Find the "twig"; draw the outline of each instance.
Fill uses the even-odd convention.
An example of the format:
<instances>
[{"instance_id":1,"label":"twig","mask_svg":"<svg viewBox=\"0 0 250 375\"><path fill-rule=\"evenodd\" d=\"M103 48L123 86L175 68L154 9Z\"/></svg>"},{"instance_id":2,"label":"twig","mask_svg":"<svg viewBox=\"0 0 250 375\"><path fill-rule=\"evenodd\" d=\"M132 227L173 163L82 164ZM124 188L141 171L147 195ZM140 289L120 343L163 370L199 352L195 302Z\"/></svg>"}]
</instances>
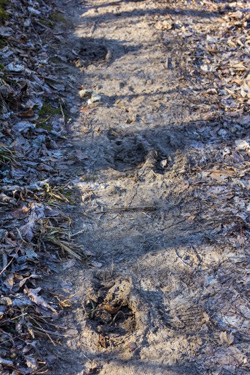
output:
<instances>
[{"instance_id":1,"label":"twig","mask_svg":"<svg viewBox=\"0 0 250 375\"><path fill-rule=\"evenodd\" d=\"M45 364L44 366L37 370L32 371L31 374L32 375L32 374L36 375L40 375L45 374L48 372L47 366Z\"/></svg>"},{"instance_id":2,"label":"twig","mask_svg":"<svg viewBox=\"0 0 250 375\"><path fill-rule=\"evenodd\" d=\"M57 329L67 329L67 327L59 326L47 321L44 317L35 315L36 314L33 314L35 317L45 322L47 326L48 325L55 327Z\"/></svg>"},{"instance_id":3,"label":"twig","mask_svg":"<svg viewBox=\"0 0 250 375\"><path fill-rule=\"evenodd\" d=\"M181 223L186 221L186 219L185 219L178 221L168 226L163 228L162 231L163 231L177 225Z\"/></svg>"},{"instance_id":4,"label":"twig","mask_svg":"<svg viewBox=\"0 0 250 375\"><path fill-rule=\"evenodd\" d=\"M42 328L34 327L36 328L32 328L34 332L35 331L37 330L42 332L47 336L54 346L55 346L55 344L53 340L50 336L49 333L52 333L53 335L53 332L47 331L40 325L42 324L39 324L39 322L31 316L30 315L30 319L34 321L39 327L40 327Z\"/></svg>"},{"instance_id":5,"label":"twig","mask_svg":"<svg viewBox=\"0 0 250 375\"><path fill-rule=\"evenodd\" d=\"M73 234L70 234L70 238L72 238L80 234L85 232L85 230L81 230Z\"/></svg>"},{"instance_id":6,"label":"twig","mask_svg":"<svg viewBox=\"0 0 250 375\"><path fill-rule=\"evenodd\" d=\"M156 211L161 208L157 206L125 206L121 207L117 207L109 208L108 206L106 211L102 211L94 212L96 214L103 214L108 213L114 211Z\"/></svg>"},{"instance_id":7,"label":"twig","mask_svg":"<svg viewBox=\"0 0 250 375\"><path fill-rule=\"evenodd\" d=\"M59 106L60 104L60 109L63 117L64 125L66 125L66 118L65 114L63 110L62 104L60 102Z\"/></svg>"},{"instance_id":8,"label":"twig","mask_svg":"<svg viewBox=\"0 0 250 375\"><path fill-rule=\"evenodd\" d=\"M56 345L52 338L51 337L44 329L41 329L37 327L35 328L33 328L34 333L35 332L38 331L42 333L49 338L49 339L54 346Z\"/></svg>"},{"instance_id":9,"label":"twig","mask_svg":"<svg viewBox=\"0 0 250 375\"><path fill-rule=\"evenodd\" d=\"M84 255L80 255L78 254L69 247L70 246L65 245L62 241L51 239L48 240L55 244L59 246L60 247L62 251L66 251L67 252L72 256L79 260L79 261L83 261L84 257L85 259Z\"/></svg>"},{"instance_id":10,"label":"twig","mask_svg":"<svg viewBox=\"0 0 250 375\"><path fill-rule=\"evenodd\" d=\"M10 265L13 261L14 259L14 257L12 257L12 258L9 262L2 270L0 273L0 275L3 275L1 274L5 272L5 271Z\"/></svg>"},{"instance_id":11,"label":"twig","mask_svg":"<svg viewBox=\"0 0 250 375\"><path fill-rule=\"evenodd\" d=\"M124 312L120 310L115 314L115 315L110 324L110 325L114 324L118 316L119 315L123 315L121 316L125 319L126 318Z\"/></svg>"},{"instance_id":12,"label":"twig","mask_svg":"<svg viewBox=\"0 0 250 375\"><path fill-rule=\"evenodd\" d=\"M198 251L194 248L196 247L192 246L191 247L195 253L197 258L199 262L199 264L202 263L202 259L198 253Z\"/></svg>"},{"instance_id":13,"label":"twig","mask_svg":"<svg viewBox=\"0 0 250 375\"><path fill-rule=\"evenodd\" d=\"M15 229L17 230L19 237L20 235L20 238L22 242L26 242L23 238L21 234L19 229L17 228Z\"/></svg>"},{"instance_id":14,"label":"twig","mask_svg":"<svg viewBox=\"0 0 250 375\"><path fill-rule=\"evenodd\" d=\"M188 263L184 261L178 253L176 249L175 248L175 252L178 258L186 265L187 265L192 268Z\"/></svg>"},{"instance_id":15,"label":"twig","mask_svg":"<svg viewBox=\"0 0 250 375\"><path fill-rule=\"evenodd\" d=\"M37 327L33 330L37 330L43 332L47 334L49 334L60 337L65 337L63 338L68 337L72 337L69 335L65 335L57 333L52 331L46 330L42 328Z\"/></svg>"},{"instance_id":16,"label":"twig","mask_svg":"<svg viewBox=\"0 0 250 375\"><path fill-rule=\"evenodd\" d=\"M27 313L23 313L17 316L14 316L16 317L9 319L12 321L17 319L21 317L23 317L29 314Z\"/></svg>"},{"instance_id":17,"label":"twig","mask_svg":"<svg viewBox=\"0 0 250 375\"><path fill-rule=\"evenodd\" d=\"M51 117L51 116L50 114L47 118L41 121L38 121L38 124L42 124L48 121Z\"/></svg>"}]
</instances>

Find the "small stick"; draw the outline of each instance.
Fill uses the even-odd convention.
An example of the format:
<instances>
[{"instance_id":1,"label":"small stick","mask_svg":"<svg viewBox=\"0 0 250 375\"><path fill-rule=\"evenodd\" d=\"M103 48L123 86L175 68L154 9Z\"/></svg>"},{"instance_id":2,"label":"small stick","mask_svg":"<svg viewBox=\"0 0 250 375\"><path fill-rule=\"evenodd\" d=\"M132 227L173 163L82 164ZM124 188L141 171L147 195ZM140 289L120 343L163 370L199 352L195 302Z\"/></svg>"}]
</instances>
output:
<instances>
[{"instance_id":1,"label":"small stick","mask_svg":"<svg viewBox=\"0 0 250 375\"><path fill-rule=\"evenodd\" d=\"M176 249L175 248L175 252L178 258L186 265L187 265L192 268L188 263L184 261L178 253Z\"/></svg>"},{"instance_id":2,"label":"small stick","mask_svg":"<svg viewBox=\"0 0 250 375\"><path fill-rule=\"evenodd\" d=\"M52 338L51 337L44 329L41 329L37 327L36 328L32 330L35 332L37 331L42 333L49 338L49 339L54 346L56 345Z\"/></svg>"},{"instance_id":3,"label":"small stick","mask_svg":"<svg viewBox=\"0 0 250 375\"><path fill-rule=\"evenodd\" d=\"M61 102L60 104L60 109L63 117L64 125L66 125L66 119L63 109Z\"/></svg>"},{"instance_id":4,"label":"small stick","mask_svg":"<svg viewBox=\"0 0 250 375\"><path fill-rule=\"evenodd\" d=\"M113 319L110 324L111 326L115 321L116 319L119 314L123 314L122 315L125 320L125 315L123 311L119 310L115 315Z\"/></svg>"},{"instance_id":5,"label":"small stick","mask_svg":"<svg viewBox=\"0 0 250 375\"><path fill-rule=\"evenodd\" d=\"M77 236L77 235L85 232L85 230L81 230L73 234L70 234L70 238Z\"/></svg>"},{"instance_id":6,"label":"small stick","mask_svg":"<svg viewBox=\"0 0 250 375\"><path fill-rule=\"evenodd\" d=\"M10 265L13 261L14 259L14 257L12 257L12 258L6 266L1 270L0 275L3 275L1 274L5 272L5 271Z\"/></svg>"}]
</instances>

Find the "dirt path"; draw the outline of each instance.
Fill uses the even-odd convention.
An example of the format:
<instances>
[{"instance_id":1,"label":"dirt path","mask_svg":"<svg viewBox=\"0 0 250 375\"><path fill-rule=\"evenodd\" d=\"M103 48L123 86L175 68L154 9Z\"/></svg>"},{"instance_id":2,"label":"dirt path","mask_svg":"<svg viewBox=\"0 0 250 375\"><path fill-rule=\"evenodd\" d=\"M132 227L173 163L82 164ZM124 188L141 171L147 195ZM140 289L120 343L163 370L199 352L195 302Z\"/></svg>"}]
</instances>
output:
<instances>
[{"instance_id":1,"label":"dirt path","mask_svg":"<svg viewBox=\"0 0 250 375\"><path fill-rule=\"evenodd\" d=\"M220 229L220 208L215 212L216 198L211 205L203 200L210 185L206 177L198 178L197 169L204 163L212 165L223 140L212 136L216 122L207 122L198 97L198 111L189 105L194 100L192 92L184 89L182 84L185 74L185 51L189 46L170 33L164 32L159 26L163 21L173 22L180 18L203 24L213 22L214 14L202 8L185 8L175 2L155 1L134 1L89 0L74 5L68 1L68 9L77 25L74 36L68 36L70 52L78 58L78 76L73 72L76 81L101 96L101 101L87 106L86 95L70 109L76 118L72 126L72 144L80 161L77 167L71 167L74 172L71 183L81 201L77 209L72 208L71 216L75 217L74 233L79 232L76 238L92 256L88 266L81 267L72 261L64 262L60 273L48 281L48 288L53 281L53 290L66 295L73 294L71 311L59 318L58 323L66 329L67 334L60 347L52 350L61 363L54 373L58 375L107 374L111 375L212 374L224 374L223 365L231 373L245 362L245 344L232 347L230 340L231 331L226 322L228 299L225 294L228 288L226 274L228 270L224 262L231 250L214 238ZM233 368L231 357L238 356ZM238 255L246 253L238 249Z\"/></svg>"}]
</instances>

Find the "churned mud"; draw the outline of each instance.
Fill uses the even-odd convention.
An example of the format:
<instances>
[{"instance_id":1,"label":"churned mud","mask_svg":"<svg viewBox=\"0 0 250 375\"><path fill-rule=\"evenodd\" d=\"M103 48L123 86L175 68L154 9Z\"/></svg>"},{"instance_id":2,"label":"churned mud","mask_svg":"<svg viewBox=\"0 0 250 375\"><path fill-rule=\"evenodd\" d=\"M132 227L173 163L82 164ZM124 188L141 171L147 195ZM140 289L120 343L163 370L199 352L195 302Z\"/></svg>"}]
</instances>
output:
<instances>
[{"instance_id":1,"label":"churned mud","mask_svg":"<svg viewBox=\"0 0 250 375\"><path fill-rule=\"evenodd\" d=\"M70 168L60 165L68 175L79 205L70 207L68 212L73 219L74 237L90 258L83 266L69 259L58 266L57 273L44 282L43 288L70 298L72 306L59 315L57 323L61 328L56 346L48 343L47 356L54 375L106 374L113 375L214 374L248 374L249 308L247 304L247 289L242 286L243 278L249 282L248 259L244 229L249 230L248 224L240 213L241 185L234 181L233 169L223 168L224 158L235 150L235 140L246 137L246 129L240 125L236 133L230 130L235 121L211 111L197 88L195 95L191 88L187 52L192 53L188 40L171 31L191 22L197 25L216 25L218 14L195 2L169 1L135 1L89 0L60 4L61 9L73 22L75 30L67 30L58 53L70 61L71 66L65 79L73 82L72 94L69 99L72 122L68 130L71 138L68 150L76 154L79 161ZM236 196L240 197L232 210L231 200Z\"/></svg>"}]
</instances>

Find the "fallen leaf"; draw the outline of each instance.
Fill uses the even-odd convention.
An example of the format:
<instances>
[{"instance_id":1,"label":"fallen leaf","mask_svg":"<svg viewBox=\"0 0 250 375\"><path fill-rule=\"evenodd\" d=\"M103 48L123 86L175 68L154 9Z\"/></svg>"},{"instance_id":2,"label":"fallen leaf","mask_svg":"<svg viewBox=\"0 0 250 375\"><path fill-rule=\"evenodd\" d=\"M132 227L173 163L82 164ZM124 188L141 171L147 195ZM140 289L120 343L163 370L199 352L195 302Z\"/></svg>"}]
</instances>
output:
<instances>
[{"instance_id":1,"label":"fallen leaf","mask_svg":"<svg viewBox=\"0 0 250 375\"><path fill-rule=\"evenodd\" d=\"M227 344L228 346L232 344L234 340L234 334L233 336L232 332L228 333L225 331L220 333L220 340L222 344Z\"/></svg>"},{"instance_id":2,"label":"fallen leaf","mask_svg":"<svg viewBox=\"0 0 250 375\"><path fill-rule=\"evenodd\" d=\"M40 296L38 295L41 290L41 288L40 287L35 289L30 289L26 287L25 288L25 293L27 294L31 301L38 305L50 310L55 314L58 314L56 310L50 305Z\"/></svg>"}]
</instances>

